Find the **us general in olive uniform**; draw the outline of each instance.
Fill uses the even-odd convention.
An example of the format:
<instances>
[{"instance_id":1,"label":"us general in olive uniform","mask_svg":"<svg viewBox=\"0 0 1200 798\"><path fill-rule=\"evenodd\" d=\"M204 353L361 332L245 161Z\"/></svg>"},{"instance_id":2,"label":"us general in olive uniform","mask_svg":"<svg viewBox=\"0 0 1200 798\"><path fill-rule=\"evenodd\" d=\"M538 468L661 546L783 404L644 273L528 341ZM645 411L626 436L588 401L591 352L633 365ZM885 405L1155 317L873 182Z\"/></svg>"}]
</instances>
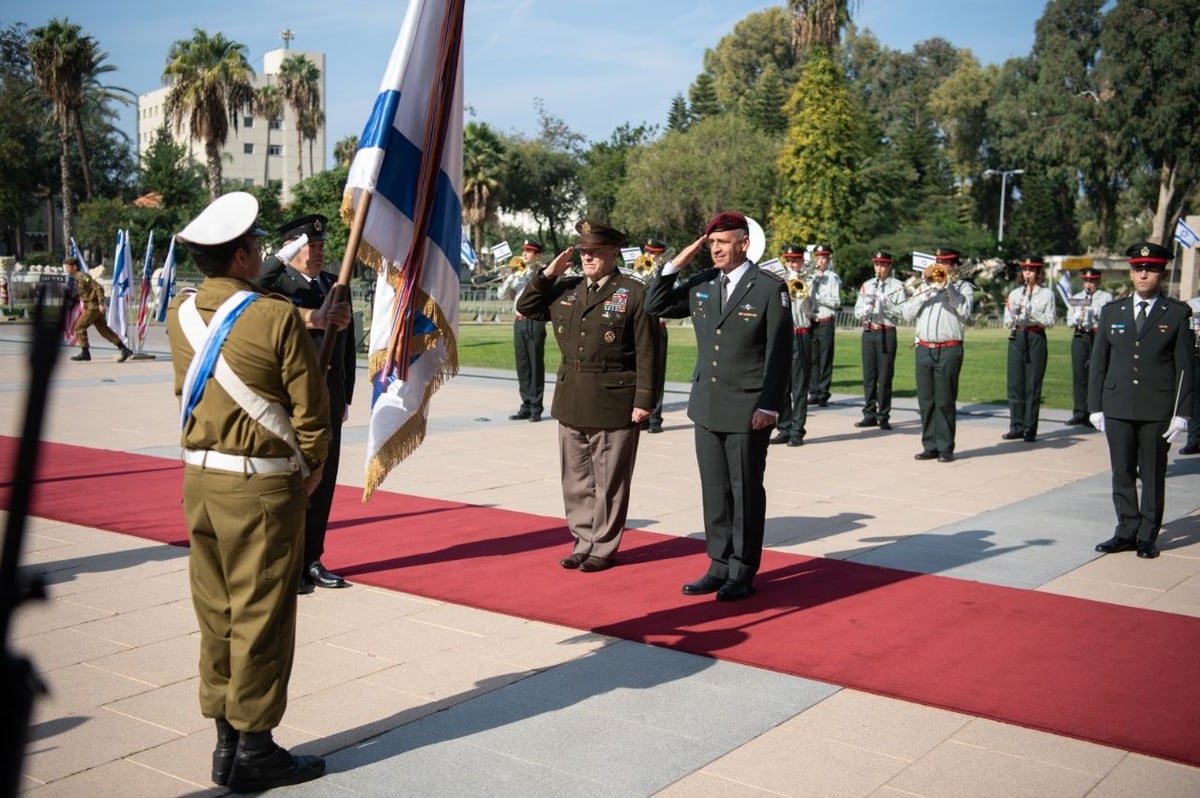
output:
<instances>
[{"instance_id":1,"label":"us general in olive uniform","mask_svg":"<svg viewBox=\"0 0 1200 798\"><path fill-rule=\"evenodd\" d=\"M65 273L74 280L76 296L85 309L77 320L73 331L82 350L70 359L74 361L91 361L87 328L94 326L101 336L117 347L120 353L119 362L125 362L132 354L132 350L128 348L117 334L107 324L102 303L104 292L102 286L86 273L80 270L78 260L73 257L67 257L63 264Z\"/></svg>"},{"instance_id":2,"label":"us general in olive uniform","mask_svg":"<svg viewBox=\"0 0 1200 798\"><path fill-rule=\"evenodd\" d=\"M585 219L576 225L584 275L563 277L574 249L561 252L545 270L535 270L515 306L520 314L536 321L548 320L562 354L551 411L558 423L564 504L568 526L575 539L572 554L559 562L563 567L597 572L613 565L626 520L641 423L648 419L655 402L654 383L657 357L656 322L647 313L644 283L617 270L620 247L627 243L623 232Z\"/></svg>"},{"instance_id":3,"label":"us general in olive uniform","mask_svg":"<svg viewBox=\"0 0 1200 798\"><path fill-rule=\"evenodd\" d=\"M173 358L175 393L182 398L183 508L189 531L189 571L193 603L200 631L200 705L203 716L216 720L218 742L213 755L213 780L238 792L254 792L316 778L325 771L320 757L294 756L274 743L272 733L284 714L294 652L297 596L295 589L300 572L307 493L316 485L329 445L327 394L313 345L296 310L285 299L261 295L252 282L262 266L254 219L259 205L252 195L235 191L214 201L178 235L206 277L197 291L174 298L169 309L167 330ZM192 369L198 350L220 356L213 369L201 357Z\"/></svg>"}]
</instances>

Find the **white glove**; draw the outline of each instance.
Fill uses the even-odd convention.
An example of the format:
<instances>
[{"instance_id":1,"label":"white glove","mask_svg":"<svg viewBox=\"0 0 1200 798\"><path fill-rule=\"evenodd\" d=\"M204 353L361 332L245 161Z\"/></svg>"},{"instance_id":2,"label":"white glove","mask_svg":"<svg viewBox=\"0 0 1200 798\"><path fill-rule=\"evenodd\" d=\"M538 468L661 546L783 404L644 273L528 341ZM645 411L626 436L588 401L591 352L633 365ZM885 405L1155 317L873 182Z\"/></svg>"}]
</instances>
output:
<instances>
[{"instance_id":1,"label":"white glove","mask_svg":"<svg viewBox=\"0 0 1200 798\"><path fill-rule=\"evenodd\" d=\"M1172 418L1167 430L1162 437L1169 443L1181 433L1186 433L1188 426L1188 419L1177 416Z\"/></svg>"},{"instance_id":2,"label":"white glove","mask_svg":"<svg viewBox=\"0 0 1200 798\"><path fill-rule=\"evenodd\" d=\"M1098 412L1090 414L1089 419L1091 423L1097 430L1102 432L1105 431L1105 418L1103 412Z\"/></svg>"}]
</instances>

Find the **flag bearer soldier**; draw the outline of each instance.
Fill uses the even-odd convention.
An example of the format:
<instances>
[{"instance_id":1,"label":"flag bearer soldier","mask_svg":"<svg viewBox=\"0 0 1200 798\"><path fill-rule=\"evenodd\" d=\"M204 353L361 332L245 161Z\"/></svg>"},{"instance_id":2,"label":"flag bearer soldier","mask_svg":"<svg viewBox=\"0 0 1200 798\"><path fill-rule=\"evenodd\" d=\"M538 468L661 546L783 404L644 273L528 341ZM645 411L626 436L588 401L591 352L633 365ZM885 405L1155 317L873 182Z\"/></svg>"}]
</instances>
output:
<instances>
[{"instance_id":1,"label":"flag bearer soldier","mask_svg":"<svg viewBox=\"0 0 1200 798\"><path fill-rule=\"evenodd\" d=\"M810 293L814 301L814 324L812 336L813 366L809 402L821 407L826 406L829 400L833 369L837 312L840 305L841 280L831 267L832 247L827 243L820 243L813 251L816 267L816 271L811 280Z\"/></svg>"},{"instance_id":2,"label":"flag bearer soldier","mask_svg":"<svg viewBox=\"0 0 1200 798\"><path fill-rule=\"evenodd\" d=\"M560 561L561 567L594 573L613 566L626 521L640 430L653 408L657 352L657 323L645 310L645 283L616 268L627 237L618 230L586 219L577 224L578 242L557 255L547 268L535 271L517 303L518 312L532 319L549 320L562 355L551 412L558 423L563 497L568 526L575 539L572 553ZM583 276L564 276L576 248L581 254Z\"/></svg>"},{"instance_id":3,"label":"flag bearer soldier","mask_svg":"<svg viewBox=\"0 0 1200 798\"><path fill-rule=\"evenodd\" d=\"M1101 312L1089 373L1089 406L1091 422L1106 435L1110 453L1113 500L1117 523L1113 537L1095 546L1096 551L1107 554L1136 549L1138 558L1151 559L1160 554L1156 544L1164 511L1167 457L1172 439L1187 430L1187 417L1192 411L1194 343L1190 330L1190 306L1161 293L1161 284L1172 252L1156 243L1133 244L1127 251L1135 294L1105 306ZM1139 501L1137 482L1140 478L1142 489Z\"/></svg>"},{"instance_id":4,"label":"flag bearer soldier","mask_svg":"<svg viewBox=\"0 0 1200 798\"><path fill-rule=\"evenodd\" d=\"M755 266L746 256L749 244L749 223L743 214L731 210L712 217L703 235L665 265L650 285L648 311L667 318L691 317L697 340L697 360L687 414L695 423L695 446L700 478L709 567L703 576L681 587L685 595L715 594L718 601L738 601L754 595L753 581L761 561L766 509L764 474L771 430L787 397L788 365L792 347L792 320L787 288L780 278ZM678 274L706 244L710 248L714 265L678 284Z\"/></svg>"},{"instance_id":5,"label":"flag bearer soldier","mask_svg":"<svg viewBox=\"0 0 1200 798\"><path fill-rule=\"evenodd\" d=\"M884 249L874 252L872 262L876 277L861 286L854 310L854 317L863 324L862 355L864 390L863 418L854 424L860 428L877 426L883 430L891 430L890 417L897 346L896 327L902 317L902 308L908 297L904 285L892 275L893 255Z\"/></svg>"},{"instance_id":6,"label":"flag bearer soldier","mask_svg":"<svg viewBox=\"0 0 1200 798\"><path fill-rule=\"evenodd\" d=\"M785 266L784 278L788 284L792 315L793 333L789 388L781 407L775 436L770 439L771 444L785 444L795 447L803 445L806 429L809 390L812 371L812 314L814 306L810 285L804 280L803 273L805 250L794 244L787 244L782 249L780 257Z\"/></svg>"},{"instance_id":7,"label":"flag bearer soldier","mask_svg":"<svg viewBox=\"0 0 1200 798\"><path fill-rule=\"evenodd\" d=\"M1030 443L1036 440L1043 382L1047 360L1046 330L1055 324L1055 304L1053 292L1043 284L1045 263L1041 257L1028 257L1020 263L1022 284L1010 291L1005 304L1004 326L1010 330L1007 365L1007 389L1010 413L1010 431L1002 435L1003 440L1023 440Z\"/></svg>"},{"instance_id":8,"label":"flag bearer soldier","mask_svg":"<svg viewBox=\"0 0 1200 798\"><path fill-rule=\"evenodd\" d=\"M294 654L297 595L307 497L319 484L329 443L327 392L311 340L297 311L284 299L263 295L253 286L262 264L255 221L259 205L252 195L234 191L214 201L178 234L205 278L197 290L174 298L168 316L168 334L173 358L175 395L180 396L184 470L183 509L189 532L189 577L200 634L200 705L203 716L216 720L217 744L213 754L212 780L237 792L255 792L318 778L325 770L320 757L293 755L275 744L271 733L283 717Z\"/></svg>"},{"instance_id":9,"label":"flag bearer soldier","mask_svg":"<svg viewBox=\"0 0 1200 798\"><path fill-rule=\"evenodd\" d=\"M544 321L528 318L517 311L514 323L514 347L521 405L517 412L509 416L509 420L527 420L540 423L544 410L545 360L546 326ZM531 274L539 269L542 250L541 243L527 238L520 249L524 266L511 272L500 285L497 292L500 299L513 299L518 302L530 279Z\"/></svg>"},{"instance_id":10,"label":"flag bearer soldier","mask_svg":"<svg viewBox=\"0 0 1200 798\"><path fill-rule=\"evenodd\" d=\"M1100 312L1104 305L1113 300L1112 294L1099 288L1101 275L1100 271L1092 266L1080 270L1084 288L1070 297L1072 302L1068 310L1067 323L1074 328L1071 347L1073 408L1071 417L1065 423L1069 426L1092 426L1087 412L1088 374L1091 355Z\"/></svg>"},{"instance_id":11,"label":"flag bearer soldier","mask_svg":"<svg viewBox=\"0 0 1200 798\"><path fill-rule=\"evenodd\" d=\"M75 323L74 332L82 351L69 359L76 361L91 361L87 328L94 326L101 336L117 347L120 353L118 362L124 362L132 355L132 351L108 325L105 318L103 306L104 290L91 276L80 270L78 259L69 256L64 259L63 264L65 274L74 281L76 294L85 310Z\"/></svg>"},{"instance_id":12,"label":"flag bearer soldier","mask_svg":"<svg viewBox=\"0 0 1200 798\"><path fill-rule=\"evenodd\" d=\"M657 330L657 340L656 369L654 377L654 387L656 400L648 422L648 433L661 433L663 429L663 410L667 357L669 339L667 325L665 319L651 318ZM656 264L666 253L666 244L658 239L649 238L642 247L643 253L654 259Z\"/></svg>"},{"instance_id":13,"label":"flag bearer soldier","mask_svg":"<svg viewBox=\"0 0 1200 798\"><path fill-rule=\"evenodd\" d=\"M311 496L305 522L304 568L301 575L300 592L311 593L315 587L342 588L350 586L344 578L327 570L321 560L325 550L325 541L339 467L342 428L352 399L357 366L356 343L347 323L336 327L332 358L325 378L329 396L331 441L321 483ZM266 258L257 285L265 291L283 294L297 307L311 312L322 308L338 276L323 269L327 218L319 213L292 219L277 230L285 247L305 235L307 242L284 263L277 255ZM320 353L326 331L312 326L311 321L308 326L315 347ZM348 323L351 311L347 302L340 311Z\"/></svg>"},{"instance_id":14,"label":"flag bearer soldier","mask_svg":"<svg viewBox=\"0 0 1200 798\"><path fill-rule=\"evenodd\" d=\"M922 451L914 455L917 460L936 460L946 463L953 461L956 435L956 406L959 380L963 358L963 339L970 316L973 294L969 284L956 279L955 272L960 260L960 252L950 248L937 248L935 252L935 263L926 269L926 285L903 305L903 319L916 322L915 371L919 410L922 424Z\"/></svg>"}]
</instances>

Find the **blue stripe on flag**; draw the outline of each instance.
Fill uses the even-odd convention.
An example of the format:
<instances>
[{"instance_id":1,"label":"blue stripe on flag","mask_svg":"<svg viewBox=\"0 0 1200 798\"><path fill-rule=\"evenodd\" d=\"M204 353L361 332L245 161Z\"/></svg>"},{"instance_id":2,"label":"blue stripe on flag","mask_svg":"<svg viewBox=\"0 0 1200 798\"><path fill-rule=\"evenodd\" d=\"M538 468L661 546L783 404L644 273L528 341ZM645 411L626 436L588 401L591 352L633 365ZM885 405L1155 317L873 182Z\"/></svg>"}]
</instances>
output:
<instances>
[{"instance_id":1,"label":"blue stripe on flag","mask_svg":"<svg viewBox=\"0 0 1200 798\"><path fill-rule=\"evenodd\" d=\"M392 130L400 98L399 90L387 90L378 95L369 118L360 137L359 145L360 149L383 147L388 139L389 130Z\"/></svg>"}]
</instances>

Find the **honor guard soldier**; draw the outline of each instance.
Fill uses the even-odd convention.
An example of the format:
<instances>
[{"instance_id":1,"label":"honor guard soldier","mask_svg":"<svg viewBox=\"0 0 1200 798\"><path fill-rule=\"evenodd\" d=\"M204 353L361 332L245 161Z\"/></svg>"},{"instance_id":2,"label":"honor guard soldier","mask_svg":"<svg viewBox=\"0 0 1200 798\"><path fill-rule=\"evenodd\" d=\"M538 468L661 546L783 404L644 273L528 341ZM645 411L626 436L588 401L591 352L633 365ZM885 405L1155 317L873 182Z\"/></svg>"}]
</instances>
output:
<instances>
[{"instance_id":1,"label":"honor guard soldier","mask_svg":"<svg viewBox=\"0 0 1200 798\"><path fill-rule=\"evenodd\" d=\"M961 257L959 251L949 248L937 248L935 252L935 263L925 269L925 285L906 302L903 308L903 319L916 322L915 372L919 410L921 419L923 450L914 456L918 460L953 461L956 435L956 406L959 380L963 358L963 340L971 312L973 292L954 276Z\"/></svg>"},{"instance_id":2,"label":"honor guard soldier","mask_svg":"<svg viewBox=\"0 0 1200 798\"><path fill-rule=\"evenodd\" d=\"M837 313L841 303L841 282L831 265L833 251L830 243L817 244L813 252L817 269L811 279L810 294L814 302L812 344L812 374L809 401L820 407L826 406L831 396L830 392L833 369Z\"/></svg>"},{"instance_id":3,"label":"honor guard soldier","mask_svg":"<svg viewBox=\"0 0 1200 798\"><path fill-rule=\"evenodd\" d=\"M1088 372L1095 334L1101 309L1113 299L1112 293L1100 289L1101 272L1093 267L1085 267L1080 274L1083 284L1082 290L1072 295L1066 321L1073 329L1071 349L1072 367L1072 390L1073 404L1072 415L1065 424L1069 426L1092 426L1087 414Z\"/></svg>"},{"instance_id":4,"label":"honor guard soldier","mask_svg":"<svg viewBox=\"0 0 1200 798\"><path fill-rule=\"evenodd\" d=\"M1041 257L1030 257L1020 262L1022 284L1009 292L1005 305L1004 326L1010 330L1007 365L1007 389L1010 414L1010 431L1001 436L1005 440L1022 440L1033 443L1036 439L1043 383L1047 360L1046 330L1055 324L1055 305L1053 292L1043 284L1045 263Z\"/></svg>"},{"instance_id":5,"label":"honor guard soldier","mask_svg":"<svg viewBox=\"0 0 1200 798\"><path fill-rule=\"evenodd\" d=\"M551 412L558 423L563 497L568 527L575 539L572 553L560 561L561 567L588 572L602 571L614 565L627 515L641 425L649 418L653 407L657 352L657 324L646 311L645 283L618 270L620 251L627 241L624 233L599 223L582 219L575 227L579 235L576 245L558 254L547 268L535 270L517 303L518 312L531 319L549 320L562 355ZM583 276L564 276L577 249L581 256Z\"/></svg>"},{"instance_id":6,"label":"honor guard soldier","mask_svg":"<svg viewBox=\"0 0 1200 798\"><path fill-rule=\"evenodd\" d=\"M1117 522L1113 537L1096 545L1096 551L1107 554L1136 549L1138 558L1151 559L1160 554L1156 544L1164 512L1167 457L1172 439L1187 431L1187 417L1192 411L1193 370L1195 366L1194 342L1190 330L1190 306L1160 292L1171 251L1157 244L1147 242L1133 245L1127 251L1134 294L1102 308L1089 371L1089 406L1091 422L1106 435L1110 453L1113 500ZM1137 482L1140 478L1142 487L1139 501Z\"/></svg>"},{"instance_id":7,"label":"honor guard soldier","mask_svg":"<svg viewBox=\"0 0 1200 798\"><path fill-rule=\"evenodd\" d=\"M1191 324L1194 346L1193 350L1196 360L1193 365L1193 406L1188 428L1188 435L1186 445L1180 449L1180 454L1187 455L1193 455L1200 454L1200 295L1188 300L1187 304L1192 310Z\"/></svg>"},{"instance_id":8,"label":"honor guard soldier","mask_svg":"<svg viewBox=\"0 0 1200 798\"><path fill-rule=\"evenodd\" d=\"M878 426L881 430L891 430L890 417L897 346L896 327L901 320L903 307L908 298L904 284L892 276L893 255L885 250L878 250L871 258L876 277L861 286L854 309L854 317L863 325L862 344L862 358L864 393L863 418L854 425L861 428Z\"/></svg>"},{"instance_id":9,"label":"honor guard soldier","mask_svg":"<svg viewBox=\"0 0 1200 798\"><path fill-rule=\"evenodd\" d=\"M319 483L330 440L327 392L314 345L297 310L284 298L265 295L253 285L262 267L255 197L234 191L215 200L178 234L205 278L198 288L171 301L166 326L173 359L175 394L180 397L184 470L183 510L189 533L189 579L199 630L199 691L201 714L216 721L217 742L212 759L212 780L238 793L256 792L310 780L323 775L325 764L319 757L293 755L273 742L272 732L284 715L295 648L297 585L302 565L305 510L309 495Z\"/></svg>"},{"instance_id":10,"label":"honor guard soldier","mask_svg":"<svg viewBox=\"0 0 1200 798\"><path fill-rule=\"evenodd\" d=\"M120 355L117 362L124 362L132 355L132 351L109 326L106 321L103 306L104 292L103 287L88 274L80 270L79 263L75 257L68 257L63 260L64 273L74 282L76 296L85 309L77 320L73 331L82 350L70 359L74 361L91 361L87 328L94 326L101 336L118 348Z\"/></svg>"},{"instance_id":11,"label":"honor guard soldier","mask_svg":"<svg viewBox=\"0 0 1200 798\"><path fill-rule=\"evenodd\" d=\"M342 588L350 586L344 578L327 570L321 562L338 473L342 427L352 399L357 367L356 342L346 323L333 330L336 336L330 366L325 376L329 396L331 441L321 483L311 496L305 523L304 567L299 588L302 593L311 593L315 587ZM338 276L323 270L327 217L312 213L287 222L277 230L284 244L279 253L266 259L257 285L265 291L285 295L299 308L310 313L323 307ZM310 322L309 332L317 352L321 351L326 330L312 327ZM348 306L341 310L348 322L351 312Z\"/></svg>"},{"instance_id":12,"label":"honor guard soldier","mask_svg":"<svg viewBox=\"0 0 1200 798\"><path fill-rule=\"evenodd\" d=\"M514 321L514 349L521 404L517 412L509 416L509 420L527 420L540 423L544 410L545 360L546 327L545 322L528 318L517 311ZM497 290L499 299L514 299L514 308L529 281L531 274L540 268L540 260L543 249L540 242L527 238L522 244L520 257L514 260L510 274L506 277Z\"/></svg>"},{"instance_id":13,"label":"honor guard soldier","mask_svg":"<svg viewBox=\"0 0 1200 798\"><path fill-rule=\"evenodd\" d=\"M812 315L814 307L810 283L804 276L805 249L794 244L787 244L782 249L780 257L786 269L784 278L787 284L791 302L793 333L789 388L781 407L775 436L770 439L770 444L785 444L796 447L803 445L806 429L808 397L812 372Z\"/></svg>"},{"instance_id":14,"label":"honor guard soldier","mask_svg":"<svg viewBox=\"0 0 1200 798\"><path fill-rule=\"evenodd\" d=\"M789 361L792 349L792 320L787 287L781 279L748 261L749 222L742 213L727 210L710 219L704 234L666 264L650 286L648 309L653 315L670 318L691 317L697 341L697 359L687 413L694 425L709 567L703 576L682 586L684 595L716 594L717 601L738 601L755 594L753 581L761 562L766 510L764 475L771 431L787 398ZM678 275L704 246L709 247L714 265L678 284Z\"/></svg>"},{"instance_id":15,"label":"honor guard soldier","mask_svg":"<svg viewBox=\"0 0 1200 798\"><path fill-rule=\"evenodd\" d=\"M648 422L648 432L657 434L663 432L663 409L668 348L669 338L666 320L653 317L652 321L657 330L657 342L656 367L654 385L656 401ZM653 267L647 279L651 276L665 255L667 249L665 243L658 239L650 238L642 246L643 254L652 259Z\"/></svg>"}]
</instances>

